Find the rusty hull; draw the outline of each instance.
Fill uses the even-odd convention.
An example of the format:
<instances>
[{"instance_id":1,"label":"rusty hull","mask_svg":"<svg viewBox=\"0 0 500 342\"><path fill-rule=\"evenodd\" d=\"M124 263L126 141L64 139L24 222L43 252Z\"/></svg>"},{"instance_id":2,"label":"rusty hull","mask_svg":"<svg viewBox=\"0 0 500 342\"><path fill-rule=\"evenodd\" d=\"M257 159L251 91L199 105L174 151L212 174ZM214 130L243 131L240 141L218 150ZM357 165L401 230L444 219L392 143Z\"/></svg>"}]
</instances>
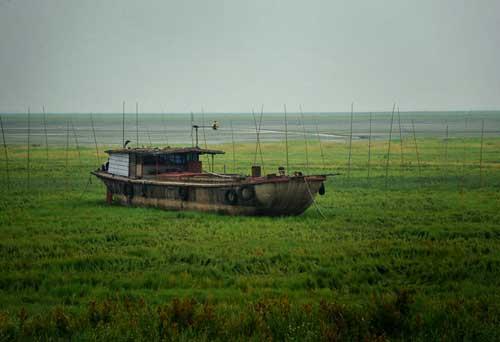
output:
<instances>
[{"instance_id":1,"label":"rusty hull","mask_svg":"<svg viewBox=\"0 0 500 342\"><path fill-rule=\"evenodd\" d=\"M135 206L148 206L171 210L191 210L222 213L232 215L260 215L273 216L300 215L312 204L313 198L318 192L326 176L320 176L245 177L224 179L207 177L196 180L168 180L132 179L125 177L113 175L103 171L94 171L93 174L103 181L107 188L107 200L117 200L124 205Z\"/></svg>"}]
</instances>

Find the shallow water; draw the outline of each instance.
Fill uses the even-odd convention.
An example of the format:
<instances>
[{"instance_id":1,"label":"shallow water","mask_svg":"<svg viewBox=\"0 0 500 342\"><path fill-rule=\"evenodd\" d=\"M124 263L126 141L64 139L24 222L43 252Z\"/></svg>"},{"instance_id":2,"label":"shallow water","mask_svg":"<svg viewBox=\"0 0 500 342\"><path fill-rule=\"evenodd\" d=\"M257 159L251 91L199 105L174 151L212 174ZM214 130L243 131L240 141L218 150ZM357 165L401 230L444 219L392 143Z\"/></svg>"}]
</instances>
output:
<instances>
[{"instance_id":1,"label":"shallow water","mask_svg":"<svg viewBox=\"0 0 500 342\"><path fill-rule=\"evenodd\" d=\"M401 125L401 135L413 137L413 131L417 137L445 137L447 126L449 137L480 136L484 119L484 133L487 138L500 134L500 110L487 112L413 112L395 113L392 122L392 138L399 138ZM136 114L125 114L125 140L130 140L132 146L136 145L137 133L139 134L139 145L192 144L191 114L139 114L139 126L137 130ZM65 145L68 137L73 145L75 134L80 145L94 145L91 116L87 114L48 114L44 117L42 113L31 113L29 123L30 145L45 145L45 122L49 146ZM251 113L207 113L194 115L195 124L209 126L216 119L220 128L215 131L208 127L199 131L199 146L223 143L231 142L233 134L236 142L256 141L255 122L259 126L260 113L253 117ZM344 141L349 139L351 113L304 113L303 127L300 113L287 113L288 139L293 140L303 140L304 132L309 139L318 139L318 135L323 140L335 140ZM376 113L354 113L352 125L353 139L367 139L370 134L370 115L372 119L371 135L373 139L387 139L390 131L392 113L386 112ZM122 113L118 114L92 114L96 139L99 145L122 145ZM1 114L7 144L26 144L28 137L28 114ZM263 141L274 141L284 139L285 126L284 113L263 113L260 136Z\"/></svg>"}]
</instances>

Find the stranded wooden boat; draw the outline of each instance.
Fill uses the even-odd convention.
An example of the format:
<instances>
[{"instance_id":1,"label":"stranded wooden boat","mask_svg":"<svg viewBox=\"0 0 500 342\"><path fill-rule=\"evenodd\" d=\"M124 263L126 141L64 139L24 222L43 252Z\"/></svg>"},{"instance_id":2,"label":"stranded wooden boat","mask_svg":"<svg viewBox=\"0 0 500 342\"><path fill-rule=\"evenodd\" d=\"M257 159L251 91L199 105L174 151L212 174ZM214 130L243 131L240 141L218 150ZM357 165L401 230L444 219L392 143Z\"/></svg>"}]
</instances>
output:
<instances>
[{"instance_id":1,"label":"stranded wooden boat","mask_svg":"<svg viewBox=\"0 0 500 342\"><path fill-rule=\"evenodd\" d=\"M260 166L252 166L252 176L229 174L217 174L203 170L200 155L207 154L212 156L212 166L214 155L225 153L218 150L202 149L198 147L180 148L166 148L123 148L105 151L109 154L108 163L91 173L103 181L107 189L106 199L109 204L115 199L125 205L140 206L151 206L171 210L191 210L217 212L233 215L263 215L276 216L301 214L312 204L317 193L324 194L325 175L303 175L299 172L286 176L284 168L279 168L279 173L261 176Z\"/></svg>"}]
</instances>

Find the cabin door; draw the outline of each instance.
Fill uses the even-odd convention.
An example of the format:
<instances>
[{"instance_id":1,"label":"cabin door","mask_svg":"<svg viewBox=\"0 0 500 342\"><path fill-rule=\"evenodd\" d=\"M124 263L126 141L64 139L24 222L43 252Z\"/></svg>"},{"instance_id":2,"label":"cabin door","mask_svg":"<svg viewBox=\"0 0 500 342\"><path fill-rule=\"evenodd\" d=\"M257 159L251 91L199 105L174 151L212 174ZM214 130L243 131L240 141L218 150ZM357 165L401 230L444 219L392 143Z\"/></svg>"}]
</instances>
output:
<instances>
[{"instance_id":1,"label":"cabin door","mask_svg":"<svg viewBox=\"0 0 500 342\"><path fill-rule=\"evenodd\" d=\"M142 178L143 176L143 167L142 158L137 157L136 162L136 178Z\"/></svg>"}]
</instances>

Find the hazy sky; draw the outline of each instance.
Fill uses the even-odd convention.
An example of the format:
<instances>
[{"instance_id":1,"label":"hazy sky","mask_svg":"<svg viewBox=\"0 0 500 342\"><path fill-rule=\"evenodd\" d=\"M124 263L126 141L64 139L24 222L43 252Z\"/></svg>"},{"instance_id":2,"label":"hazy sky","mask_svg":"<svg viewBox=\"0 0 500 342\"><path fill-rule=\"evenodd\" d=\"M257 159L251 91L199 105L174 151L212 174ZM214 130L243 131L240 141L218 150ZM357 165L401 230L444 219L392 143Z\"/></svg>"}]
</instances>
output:
<instances>
[{"instance_id":1,"label":"hazy sky","mask_svg":"<svg viewBox=\"0 0 500 342\"><path fill-rule=\"evenodd\" d=\"M27 105L38 111L44 103L50 112L121 112L121 103L125 99L128 111L134 111L135 101L140 101L141 111L158 112L163 108L167 112L209 111L247 111L263 103L267 111L281 111L284 102L292 112L302 103L306 111L348 111L352 101L358 111L389 110L395 100L403 110L450 109L500 109L500 1L475 0L285 1L211 1L47 0L0 0L0 111L23 111Z\"/></svg>"}]
</instances>

